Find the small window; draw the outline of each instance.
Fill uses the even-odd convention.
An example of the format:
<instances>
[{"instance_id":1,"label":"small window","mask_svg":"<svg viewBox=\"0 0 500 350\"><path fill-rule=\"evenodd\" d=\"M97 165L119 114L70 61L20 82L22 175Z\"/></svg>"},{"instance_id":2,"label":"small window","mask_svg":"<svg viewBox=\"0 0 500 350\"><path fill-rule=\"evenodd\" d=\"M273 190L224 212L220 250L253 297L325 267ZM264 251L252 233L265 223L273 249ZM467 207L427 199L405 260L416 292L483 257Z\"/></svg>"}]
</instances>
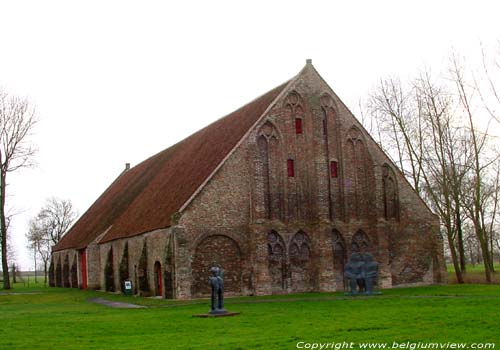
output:
<instances>
[{"instance_id":1,"label":"small window","mask_svg":"<svg viewBox=\"0 0 500 350\"><path fill-rule=\"evenodd\" d=\"M323 135L326 136L327 134L327 119L325 118L323 118Z\"/></svg>"},{"instance_id":2,"label":"small window","mask_svg":"<svg viewBox=\"0 0 500 350\"><path fill-rule=\"evenodd\" d=\"M294 177L295 172L294 165L294 160L292 159L288 159L287 161L287 165L288 177Z\"/></svg>"},{"instance_id":3,"label":"small window","mask_svg":"<svg viewBox=\"0 0 500 350\"><path fill-rule=\"evenodd\" d=\"M295 121L296 134L302 134L302 119L300 118L296 118Z\"/></svg>"},{"instance_id":4,"label":"small window","mask_svg":"<svg viewBox=\"0 0 500 350\"><path fill-rule=\"evenodd\" d=\"M337 161L331 161L330 166L331 177L333 178L337 178L338 176L338 165Z\"/></svg>"}]
</instances>

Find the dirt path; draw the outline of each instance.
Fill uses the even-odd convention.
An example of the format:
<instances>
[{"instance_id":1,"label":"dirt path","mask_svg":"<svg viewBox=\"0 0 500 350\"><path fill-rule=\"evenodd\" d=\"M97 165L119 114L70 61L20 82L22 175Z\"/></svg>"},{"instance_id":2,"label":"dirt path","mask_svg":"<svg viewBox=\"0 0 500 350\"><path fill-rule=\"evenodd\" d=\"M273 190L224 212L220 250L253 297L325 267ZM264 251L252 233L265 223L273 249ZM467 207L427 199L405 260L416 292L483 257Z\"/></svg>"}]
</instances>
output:
<instances>
[{"instance_id":1,"label":"dirt path","mask_svg":"<svg viewBox=\"0 0 500 350\"><path fill-rule=\"evenodd\" d=\"M103 305L114 308L125 308L132 309L141 308L145 308L147 307L135 304L112 301L111 301L101 298L91 298L87 300L88 302L95 303Z\"/></svg>"}]
</instances>

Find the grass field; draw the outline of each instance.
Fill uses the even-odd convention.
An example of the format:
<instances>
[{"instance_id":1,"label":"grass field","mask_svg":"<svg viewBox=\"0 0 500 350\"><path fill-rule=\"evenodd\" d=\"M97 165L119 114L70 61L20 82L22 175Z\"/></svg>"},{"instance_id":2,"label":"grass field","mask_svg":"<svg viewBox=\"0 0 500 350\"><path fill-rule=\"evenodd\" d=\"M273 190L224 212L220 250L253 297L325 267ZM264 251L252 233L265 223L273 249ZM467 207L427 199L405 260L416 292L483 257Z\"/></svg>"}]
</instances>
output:
<instances>
[{"instance_id":1,"label":"grass field","mask_svg":"<svg viewBox=\"0 0 500 350\"><path fill-rule=\"evenodd\" d=\"M393 342L458 343L495 343L497 350L500 345L500 285L455 285L385 290L381 296L348 298L339 293L313 293L288 296L229 298L225 301L228 310L241 312L239 316L214 319L193 318L193 314L205 313L208 309L208 300L176 301L129 297L98 292L56 288L32 287L28 288L17 285L10 295L0 291L0 325L1 349L296 349L298 342L328 343L335 342L353 342L355 349L362 342L383 342L392 348ZM129 302L149 306L143 309L115 309L87 302L88 298L97 296L111 300Z\"/></svg>"}]
</instances>

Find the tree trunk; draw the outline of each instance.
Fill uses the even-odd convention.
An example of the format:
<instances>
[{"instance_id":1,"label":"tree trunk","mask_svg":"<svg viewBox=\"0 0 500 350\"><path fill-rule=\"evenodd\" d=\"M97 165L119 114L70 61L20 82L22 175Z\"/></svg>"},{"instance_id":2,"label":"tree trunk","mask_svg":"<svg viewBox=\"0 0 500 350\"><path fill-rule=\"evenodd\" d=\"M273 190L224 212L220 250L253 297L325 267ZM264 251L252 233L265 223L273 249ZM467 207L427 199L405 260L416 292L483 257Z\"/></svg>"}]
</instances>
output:
<instances>
[{"instance_id":1,"label":"tree trunk","mask_svg":"<svg viewBox=\"0 0 500 350\"><path fill-rule=\"evenodd\" d=\"M453 237L452 233L447 230L447 234L448 242L451 254L455 272L457 280L457 283L462 284L464 283L462 271L460 268L460 265L458 257L455 246L454 245Z\"/></svg>"},{"instance_id":2,"label":"tree trunk","mask_svg":"<svg viewBox=\"0 0 500 350\"><path fill-rule=\"evenodd\" d=\"M36 255L36 247L34 250L34 259L35 275L35 283L37 283L37 270Z\"/></svg>"},{"instance_id":3,"label":"tree trunk","mask_svg":"<svg viewBox=\"0 0 500 350\"><path fill-rule=\"evenodd\" d=\"M47 260L44 260L44 284L47 285L48 273L47 264Z\"/></svg>"},{"instance_id":4,"label":"tree trunk","mask_svg":"<svg viewBox=\"0 0 500 350\"><path fill-rule=\"evenodd\" d=\"M14 263L12 266L12 272L13 282L14 284L17 283L16 276L16 266Z\"/></svg>"},{"instance_id":5,"label":"tree trunk","mask_svg":"<svg viewBox=\"0 0 500 350\"><path fill-rule=\"evenodd\" d=\"M463 236L462 223L460 213L460 209L461 208L457 207L456 212L456 223L457 229L458 249L460 261L460 266L462 273L462 274L466 273L466 262L464 244L463 240ZM456 200L455 199L455 204L456 206L460 205L458 201Z\"/></svg>"},{"instance_id":6,"label":"tree trunk","mask_svg":"<svg viewBox=\"0 0 500 350\"><path fill-rule=\"evenodd\" d=\"M494 246L493 237L494 235L493 230L490 230L489 238L490 242L489 241L490 245L490 270L491 272L495 272L494 263Z\"/></svg>"},{"instance_id":7,"label":"tree trunk","mask_svg":"<svg viewBox=\"0 0 500 350\"><path fill-rule=\"evenodd\" d=\"M487 284L492 282L491 275L491 268L489 252L488 248L488 244L484 238L485 237L483 237L479 239L483 257L483 261L485 268L485 274Z\"/></svg>"},{"instance_id":8,"label":"tree trunk","mask_svg":"<svg viewBox=\"0 0 500 350\"><path fill-rule=\"evenodd\" d=\"M7 232L5 210L5 197L6 175L3 169L0 169L0 225L1 241L2 259L3 281L3 285L4 289L11 289L10 280L8 263L7 254Z\"/></svg>"},{"instance_id":9,"label":"tree trunk","mask_svg":"<svg viewBox=\"0 0 500 350\"><path fill-rule=\"evenodd\" d=\"M481 224L474 222L475 226L476 226L475 231L477 238L479 242L479 249L480 249L483 260L483 264L485 268L485 274L487 284L492 282L491 275L491 269L490 258L487 239L479 226Z\"/></svg>"}]
</instances>

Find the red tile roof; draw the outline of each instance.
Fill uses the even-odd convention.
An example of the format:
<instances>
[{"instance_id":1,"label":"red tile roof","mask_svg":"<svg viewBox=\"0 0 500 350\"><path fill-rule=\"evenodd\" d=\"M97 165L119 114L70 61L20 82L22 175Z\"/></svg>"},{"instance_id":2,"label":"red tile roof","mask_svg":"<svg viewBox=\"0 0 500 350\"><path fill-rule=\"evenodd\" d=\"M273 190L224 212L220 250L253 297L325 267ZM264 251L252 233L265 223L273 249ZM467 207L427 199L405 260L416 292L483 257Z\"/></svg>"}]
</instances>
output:
<instances>
[{"instance_id":1,"label":"red tile roof","mask_svg":"<svg viewBox=\"0 0 500 350\"><path fill-rule=\"evenodd\" d=\"M106 242L171 226L171 215L177 212L204 182L277 97L287 84L285 83L267 93L225 117L220 119L180 142L146 160L119 176L76 223L54 248L55 251L66 249L80 249L84 248L107 230L100 242Z\"/></svg>"}]
</instances>

